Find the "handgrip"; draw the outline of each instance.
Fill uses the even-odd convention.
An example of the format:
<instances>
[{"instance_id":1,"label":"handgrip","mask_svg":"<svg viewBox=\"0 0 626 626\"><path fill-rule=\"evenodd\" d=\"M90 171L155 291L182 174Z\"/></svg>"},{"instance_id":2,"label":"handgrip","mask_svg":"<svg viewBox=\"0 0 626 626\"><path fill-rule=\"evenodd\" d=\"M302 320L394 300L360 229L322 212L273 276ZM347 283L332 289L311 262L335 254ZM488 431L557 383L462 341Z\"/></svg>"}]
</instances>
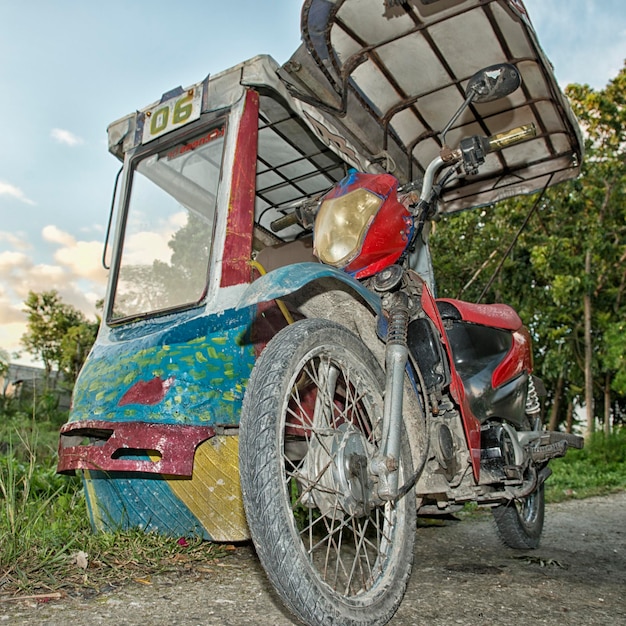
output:
<instances>
[{"instance_id":1,"label":"handgrip","mask_svg":"<svg viewBox=\"0 0 626 626\"><path fill-rule=\"evenodd\" d=\"M283 216L275 220L270 223L270 227L273 232L278 232L298 223L298 218L294 210L294 212Z\"/></svg>"},{"instance_id":2,"label":"handgrip","mask_svg":"<svg viewBox=\"0 0 626 626\"><path fill-rule=\"evenodd\" d=\"M537 133L536 128L534 123L529 123L492 136L487 139L488 145L488 152L494 152L515 144L523 142L532 138L536 137Z\"/></svg>"}]
</instances>

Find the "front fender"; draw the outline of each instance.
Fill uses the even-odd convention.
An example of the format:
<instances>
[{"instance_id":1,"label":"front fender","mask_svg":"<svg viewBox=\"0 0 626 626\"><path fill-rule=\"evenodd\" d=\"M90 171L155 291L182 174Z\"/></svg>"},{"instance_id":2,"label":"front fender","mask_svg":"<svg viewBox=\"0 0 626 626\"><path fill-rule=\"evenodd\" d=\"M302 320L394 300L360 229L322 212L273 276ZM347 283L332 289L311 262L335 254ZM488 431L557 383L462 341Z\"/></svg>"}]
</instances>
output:
<instances>
[{"instance_id":1,"label":"front fender","mask_svg":"<svg viewBox=\"0 0 626 626\"><path fill-rule=\"evenodd\" d=\"M363 298L376 314L381 314L382 310L380 297L367 289L358 281L341 270L318 263L306 262L280 267L262 276L250 285L243 294L237 305L237 310L267 301L283 297L296 291L308 284L319 279L330 277L341 281L349 286Z\"/></svg>"}]
</instances>

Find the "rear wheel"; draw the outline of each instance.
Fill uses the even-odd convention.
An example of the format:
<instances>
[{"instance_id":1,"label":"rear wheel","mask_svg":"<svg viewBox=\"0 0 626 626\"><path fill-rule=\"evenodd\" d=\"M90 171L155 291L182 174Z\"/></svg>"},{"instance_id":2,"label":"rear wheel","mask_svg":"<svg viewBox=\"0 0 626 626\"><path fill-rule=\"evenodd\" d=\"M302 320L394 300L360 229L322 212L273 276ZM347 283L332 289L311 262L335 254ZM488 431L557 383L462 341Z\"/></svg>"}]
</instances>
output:
<instances>
[{"instance_id":1,"label":"rear wheel","mask_svg":"<svg viewBox=\"0 0 626 626\"><path fill-rule=\"evenodd\" d=\"M269 343L256 364L247 389L242 412L240 436L240 467L242 491L250 531L266 574L287 606L308 625L339 624L370 626L386 624L396 610L404 594L411 569L415 534L415 496L413 490L396 503L379 500L376 491L376 477L370 472L370 462L380 446L384 375L377 361L361 341L342 326L323 320L305 320L285 328ZM405 444L400 461L400 481L412 473L410 454Z\"/></svg>"},{"instance_id":2,"label":"rear wheel","mask_svg":"<svg viewBox=\"0 0 626 626\"><path fill-rule=\"evenodd\" d=\"M543 484L528 496L522 499L512 501L506 505L502 505L492 509L493 514L499 534L503 542L509 547L522 550L538 548L544 524L545 501L544 488Z\"/></svg>"}]
</instances>

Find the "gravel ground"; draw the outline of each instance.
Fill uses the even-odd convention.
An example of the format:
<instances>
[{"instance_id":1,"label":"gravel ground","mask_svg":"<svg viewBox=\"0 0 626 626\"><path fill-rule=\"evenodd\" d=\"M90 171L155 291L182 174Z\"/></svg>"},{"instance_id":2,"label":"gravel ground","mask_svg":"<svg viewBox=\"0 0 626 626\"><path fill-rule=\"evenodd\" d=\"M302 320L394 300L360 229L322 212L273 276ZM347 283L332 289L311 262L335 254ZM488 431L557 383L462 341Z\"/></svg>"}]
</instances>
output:
<instances>
[{"instance_id":1,"label":"gravel ground","mask_svg":"<svg viewBox=\"0 0 626 626\"><path fill-rule=\"evenodd\" d=\"M501 546L490 515L478 515L459 522L450 521L418 528L416 558L406 597L397 614L390 622L390 626L511 625L626 625L626 491L612 496L548 505L543 542L538 550L520 553ZM154 577L149 584L130 584L89 597L69 597L45 603L27 600L0 603L0 623L15 626L86 626L106 624L118 626L148 624L152 626L236 626L257 625L288 626L296 623L285 611L269 587L251 546L242 546L220 561L194 570Z\"/></svg>"}]
</instances>

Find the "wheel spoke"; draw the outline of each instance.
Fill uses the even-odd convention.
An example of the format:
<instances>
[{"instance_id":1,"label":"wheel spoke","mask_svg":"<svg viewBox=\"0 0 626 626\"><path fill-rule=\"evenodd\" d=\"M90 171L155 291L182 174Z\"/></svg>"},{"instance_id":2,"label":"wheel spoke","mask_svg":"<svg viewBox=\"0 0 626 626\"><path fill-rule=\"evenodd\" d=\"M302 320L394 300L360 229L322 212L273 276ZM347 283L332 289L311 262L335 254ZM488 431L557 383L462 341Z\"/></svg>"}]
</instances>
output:
<instances>
[{"instance_id":1,"label":"wheel spoke","mask_svg":"<svg viewBox=\"0 0 626 626\"><path fill-rule=\"evenodd\" d=\"M371 421L380 417L367 407L369 391L348 367L335 363L330 357L323 355L306 360L290 391L286 420L291 439L286 440L284 458L287 489L292 482L298 486L290 504L311 563L319 572L322 579L333 588L348 596L360 593L370 588L382 566L380 561L385 559L395 521L391 506L387 505L389 512L375 507L369 515L350 513L344 503L346 495L340 491L334 474L349 471L339 463L338 452L346 443L345 434L356 433L371 445L376 425ZM366 490L367 477L348 475L349 479L360 485L361 492ZM298 449L303 450L299 459L294 451ZM306 506L306 514L297 511Z\"/></svg>"},{"instance_id":2,"label":"wheel spoke","mask_svg":"<svg viewBox=\"0 0 626 626\"><path fill-rule=\"evenodd\" d=\"M334 411L334 404L333 404L339 372L338 368L332 365L329 360L320 360L318 372L319 379L318 390L313 418L313 425L318 428L333 427Z\"/></svg>"}]
</instances>

